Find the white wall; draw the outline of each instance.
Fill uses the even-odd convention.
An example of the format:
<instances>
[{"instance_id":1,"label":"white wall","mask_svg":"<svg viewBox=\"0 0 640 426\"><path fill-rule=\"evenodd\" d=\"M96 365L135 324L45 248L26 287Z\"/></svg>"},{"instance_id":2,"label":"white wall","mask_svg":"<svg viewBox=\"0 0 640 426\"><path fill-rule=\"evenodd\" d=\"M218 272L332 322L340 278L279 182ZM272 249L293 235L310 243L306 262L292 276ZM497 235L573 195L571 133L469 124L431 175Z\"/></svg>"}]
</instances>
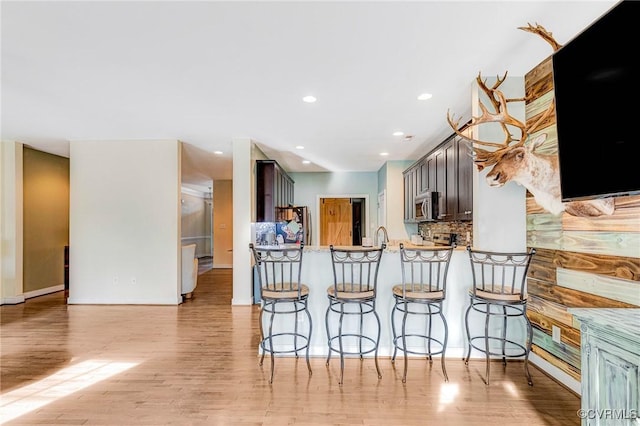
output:
<instances>
[{"instance_id":1,"label":"white wall","mask_svg":"<svg viewBox=\"0 0 640 426\"><path fill-rule=\"evenodd\" d=\"M181 302L180 289L180 143L174 140L136 140L132 141L71 141L70 146L70 286L68 303L75 304L177 304Z\"/></svg>"},{"instance_id":2,"label":"white wall","mask_svg":"<svg viewBox=\"0 0 640 426\"><path fill-rule=\"evenodd\" d=\"M417 224L404 224L404 184L403 171L409 167L415 161L390 161L386 163L386 222L386 226L390 240L408 240L410 237L410 233L417 233Z\"/></svg>"},{"instance_id":3,"label":"white wall","mask_svg":"<svg viewBox=\"0 0 640 426\"><path fill-rule=\"evenodd\" d=\"M510 182L500 188L489 187L485 178L490 168L484 170L479 173L474 166L473 187L473 243L475 248L487 250L506 251L526 251L526 189L515 182ZM476 127L472 129L474 138L487 141L500 142L504 141L504 134L499 127L490 124ZM510 77L499 87L508 98L524 97L524 77ZM475 83L472 88L472 113L475 117L481 115L478 105L479 98L487 105L488 99ZM525 116L524 102L509 103L510 114L524 122ZM487 85L491 86L496 78L487 78Z\"/></svg>"},{"instance_id":4,"label":"white wall","mask_svg":"<svg viewBox=\"0 0 640 426\"><path fill-rule=\"evenodd\" d=\"M319 223L318 219L319 213L318 196L328 197L353 196L367 195L368 199L366 208L368 225L367 229L363 229L363 236L372 236L377 227L377 204L378 182L377 172L310 172L306 173L288 173L294 181L294 199L296 205L309 207L312 218L312 244L316 246L319 241Z\"/></svg>"},{"instance_id":5,"label":"white wall","mask_svg":"<svg viewBox=\"0 0 640 426\"><path fill-rule=\"evenodd\" d=\"M21 143L10 141L2 141L0 147L0 233L1 237L0 252L0 304L16 304L24 301L23 288L23 207L23 175L22 171L23 165L23 147Z\"/></svg>"}]
</instances>

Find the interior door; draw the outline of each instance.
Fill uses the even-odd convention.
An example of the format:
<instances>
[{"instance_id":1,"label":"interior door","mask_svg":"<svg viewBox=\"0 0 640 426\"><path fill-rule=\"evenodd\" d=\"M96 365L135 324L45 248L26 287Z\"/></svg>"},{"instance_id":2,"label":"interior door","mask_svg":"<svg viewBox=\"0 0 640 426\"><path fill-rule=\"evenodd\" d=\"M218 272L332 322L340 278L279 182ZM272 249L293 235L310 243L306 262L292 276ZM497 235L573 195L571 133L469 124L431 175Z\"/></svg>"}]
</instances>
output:
<instances>
[{"instance_id":1,"label":"interior door","mask_svg":"<svg viewBox=\"0 0 640 426\"><path fill-rule=\"evenodd\" d=\"M352 212L351 199L347 198L321 198L320 219L320 245L352 245Z\"/></svg>"}]
</instances>

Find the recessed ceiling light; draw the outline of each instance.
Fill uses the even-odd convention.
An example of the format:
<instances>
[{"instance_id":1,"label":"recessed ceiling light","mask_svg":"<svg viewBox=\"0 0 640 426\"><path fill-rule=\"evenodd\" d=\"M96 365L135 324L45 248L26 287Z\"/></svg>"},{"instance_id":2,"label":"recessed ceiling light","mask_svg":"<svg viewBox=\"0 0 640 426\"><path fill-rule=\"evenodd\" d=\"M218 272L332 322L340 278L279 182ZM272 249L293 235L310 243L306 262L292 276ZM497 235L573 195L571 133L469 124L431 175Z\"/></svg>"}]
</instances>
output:
<instances>
[{"instance_id":1,"label":"recessed ceiling light","mask_svg":"<svg viewBox=\"0 0 640 426\"><path fill-rule=\"evenodd\" d=\"M224 153L221 151L214 151L214 154L218 155L222 155Z\"/></svg>"},{"instance_id":2,"label":"recessed ceiling light","mask_svg":"<svg viewBox=\"0 0 640 426\"><path fill-rule=\"evenodd\" d=\"M303 150L304 148L304 146L299 145L295 147L295 148L299 150Z\"/></svg>"},{"instance_id":3,"label":"recessed ceiling light","mask_svg":"<svg viewBox=\"0 0 640 426\"><path fill-rule=\"evenodd\" d=\"M313 103L317 101L316 97L309 95L304 97L303 96L302 100L307 103Z\"/></svg>"},{"instance_id":4,"label":"recessed ceiling light","mask_svg":"<svg viewBox=\"0 0 640 426\"><path fill-rule=\"evenodd\" d=\"M392 134L395 136L403 136L404 134L404 132L400 131L396 131Z\"/></svg>"},{"instance_id":5,"label":"recessed ceiling light","mask_svg":"<svg viewBox=\"0 0 640 426\"><path fill-rule=\"evenodd\" d=\"M303 160L302 163L305 164L309 164L312 163L308 160Z\"/></svg>"},{"instance_id":6,"label":"recessed ceiling light","mask_svg":"<svg viewBox=\"0 0 640 426\"><path fill-rule=\"evenodd\" d=\"M379 154L382 156L387 156L390 154L386 152L383 152Z\"/></svg>"},{"instance_id":7,"label":"recessed ceiling light","mask_svg":"<svg viewBox=\"0 0 640 426\"><path fill-rule=\"evenodd\" d=\"M420 100L426 100L432 98L432 94L428 93L423 93L419 95L417 99Z\"/></svg>"}]
</instances>

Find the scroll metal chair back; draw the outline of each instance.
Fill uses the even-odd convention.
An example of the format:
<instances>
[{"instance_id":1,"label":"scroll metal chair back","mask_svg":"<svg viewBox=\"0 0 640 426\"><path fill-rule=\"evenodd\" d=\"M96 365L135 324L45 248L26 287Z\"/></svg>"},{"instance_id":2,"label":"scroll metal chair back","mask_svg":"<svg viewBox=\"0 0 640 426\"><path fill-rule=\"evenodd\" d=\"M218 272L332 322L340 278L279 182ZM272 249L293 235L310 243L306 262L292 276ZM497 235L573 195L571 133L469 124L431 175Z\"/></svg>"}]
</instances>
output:
<instances>
[{"instance_id":1,"label":"scroll metal chair back","mask_svg":"<svg viewBox=\"0 0 640 426\"><path fill-rule=\"evenodd\" d=\"M305 350L306 361L310 376L312 373L309 358L309 346L312 330L312 322L308 307L309 287L301 282L302 261L304 245L293 248L261 248L250 244L256 266L258 270L257 274L262 302L260 313L261 351L260 365L263 364L265 353L269 353L271 360L271 371L269 383L272 383L274 372L274 359L277 354L294 353L297 359L299 351ZM285 322L293 325L293 329L274 330L274 320L277 315L288 315L296 316L293 320ZM308 330L300 330L298 316L301 312L305 313L308 320ZM270 314L267 325L264 320L264 313Z\"/></svg>"},{"instance_id":2,"label":"scroll metal chair back","mask_svg":"<svg viewBox=\"0 0 640 426\"><path fill-rule=\"evenodd\" d=\"M446 283L450 261L455 245L438 247L413 248L407 249L401 242L400 247L401 275L402 283L394 286L392 290L395 302L391 314L394 350L391 363L395 362L398 349L404 353L404 369L402 381L406 382L408 359L408 353L427 356L431 364L433 355L441 355L441 364L444 377L447 382L448 378L445 365L445 354L448 337L448 328L446 319L443 313L443 303L446 297L447 288ZM432 333L434 316L439 316L443 329L441 335L436 336ZM400 314L402 321L400 329L396 326L396 317ZM418 319L423 316L426 320L426 324Z\"/></svg>"},{"instance_id":3,"label":"scroll metal chair back","mask_svg":"<svg viewBox=\"0 0 640 426\"><path fill-rule=\"evenodd\" d=\"M328 367L333 351L340 355L341 366L339 382L342 386L344 373L344 355L357 355L362 359L365 354L373 352L378 378L382 378L378 362L378 351L381 329L381 323L375 308L378 274L379 267L385 245L375 248L338 248L331 245L330 250L333 271L334 283L326 289L329 302L325 317L329 351L326 363ZM377 329L374 334L364 328L364 316L368 314L373 314L377 324ZM358 317L358 329L345 331L344 326L345 317ZM330 327L330 313L339 314L337 332ZM344 340L356 343L351 347L347 347Z\"/></svg>"},{"instance_id":4,"label":"scroll metal chair back","mask_svg":"<svg viewBox=\"0 0 640 426\"><path fill-rule=\"evenodd\" d=\"M468 343L468 351L465 361L467 365L472 347L486 354L486 366L485 383L489 385L490 356L497 356L501 357L506 367L506 358L515 358L524 357L524 368L529 386L533 384L528 367L528 359L531 348L532 336L532 326L526 314L527 300L526 278L532 258L536 251L532 248L526 252L498 252L477 250L467 246L472 272L473 284L469 292L470 304L465 313L465 320ZM520 317L525 321L526 335L524 343L517 342L507 337L507 320ZM485 325L484 336L471 336L469 328L469 315L472 310L485 315ZM502 319L501 334L497 335L490 330L490 320L493 316ZM496 352L490 347L491 342L498 342L500 346L500 352Z\"/></svg>"}]
</instances>

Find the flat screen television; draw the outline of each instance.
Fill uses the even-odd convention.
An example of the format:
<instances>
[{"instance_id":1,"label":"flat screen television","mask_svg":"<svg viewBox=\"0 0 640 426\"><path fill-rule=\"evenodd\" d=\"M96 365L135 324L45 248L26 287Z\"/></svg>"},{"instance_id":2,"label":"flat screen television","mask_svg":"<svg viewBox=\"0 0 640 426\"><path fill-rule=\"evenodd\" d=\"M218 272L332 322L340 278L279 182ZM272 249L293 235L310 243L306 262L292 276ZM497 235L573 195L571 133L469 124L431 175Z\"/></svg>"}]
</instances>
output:
<instances>
[{"instance_id":1,"label":"flat screen television","mask_svg":"<svg viewBox=\"0 0 640 426\"><path fill-rule=\"evenodd\" d=\"M597 20L553 54L552 61L555 98L559 167L563 201L568 201L636 194L640 194L640 109L640 69L638 65L640 1L623 1L616 4Z\"/></svg>"}]
</instances>

